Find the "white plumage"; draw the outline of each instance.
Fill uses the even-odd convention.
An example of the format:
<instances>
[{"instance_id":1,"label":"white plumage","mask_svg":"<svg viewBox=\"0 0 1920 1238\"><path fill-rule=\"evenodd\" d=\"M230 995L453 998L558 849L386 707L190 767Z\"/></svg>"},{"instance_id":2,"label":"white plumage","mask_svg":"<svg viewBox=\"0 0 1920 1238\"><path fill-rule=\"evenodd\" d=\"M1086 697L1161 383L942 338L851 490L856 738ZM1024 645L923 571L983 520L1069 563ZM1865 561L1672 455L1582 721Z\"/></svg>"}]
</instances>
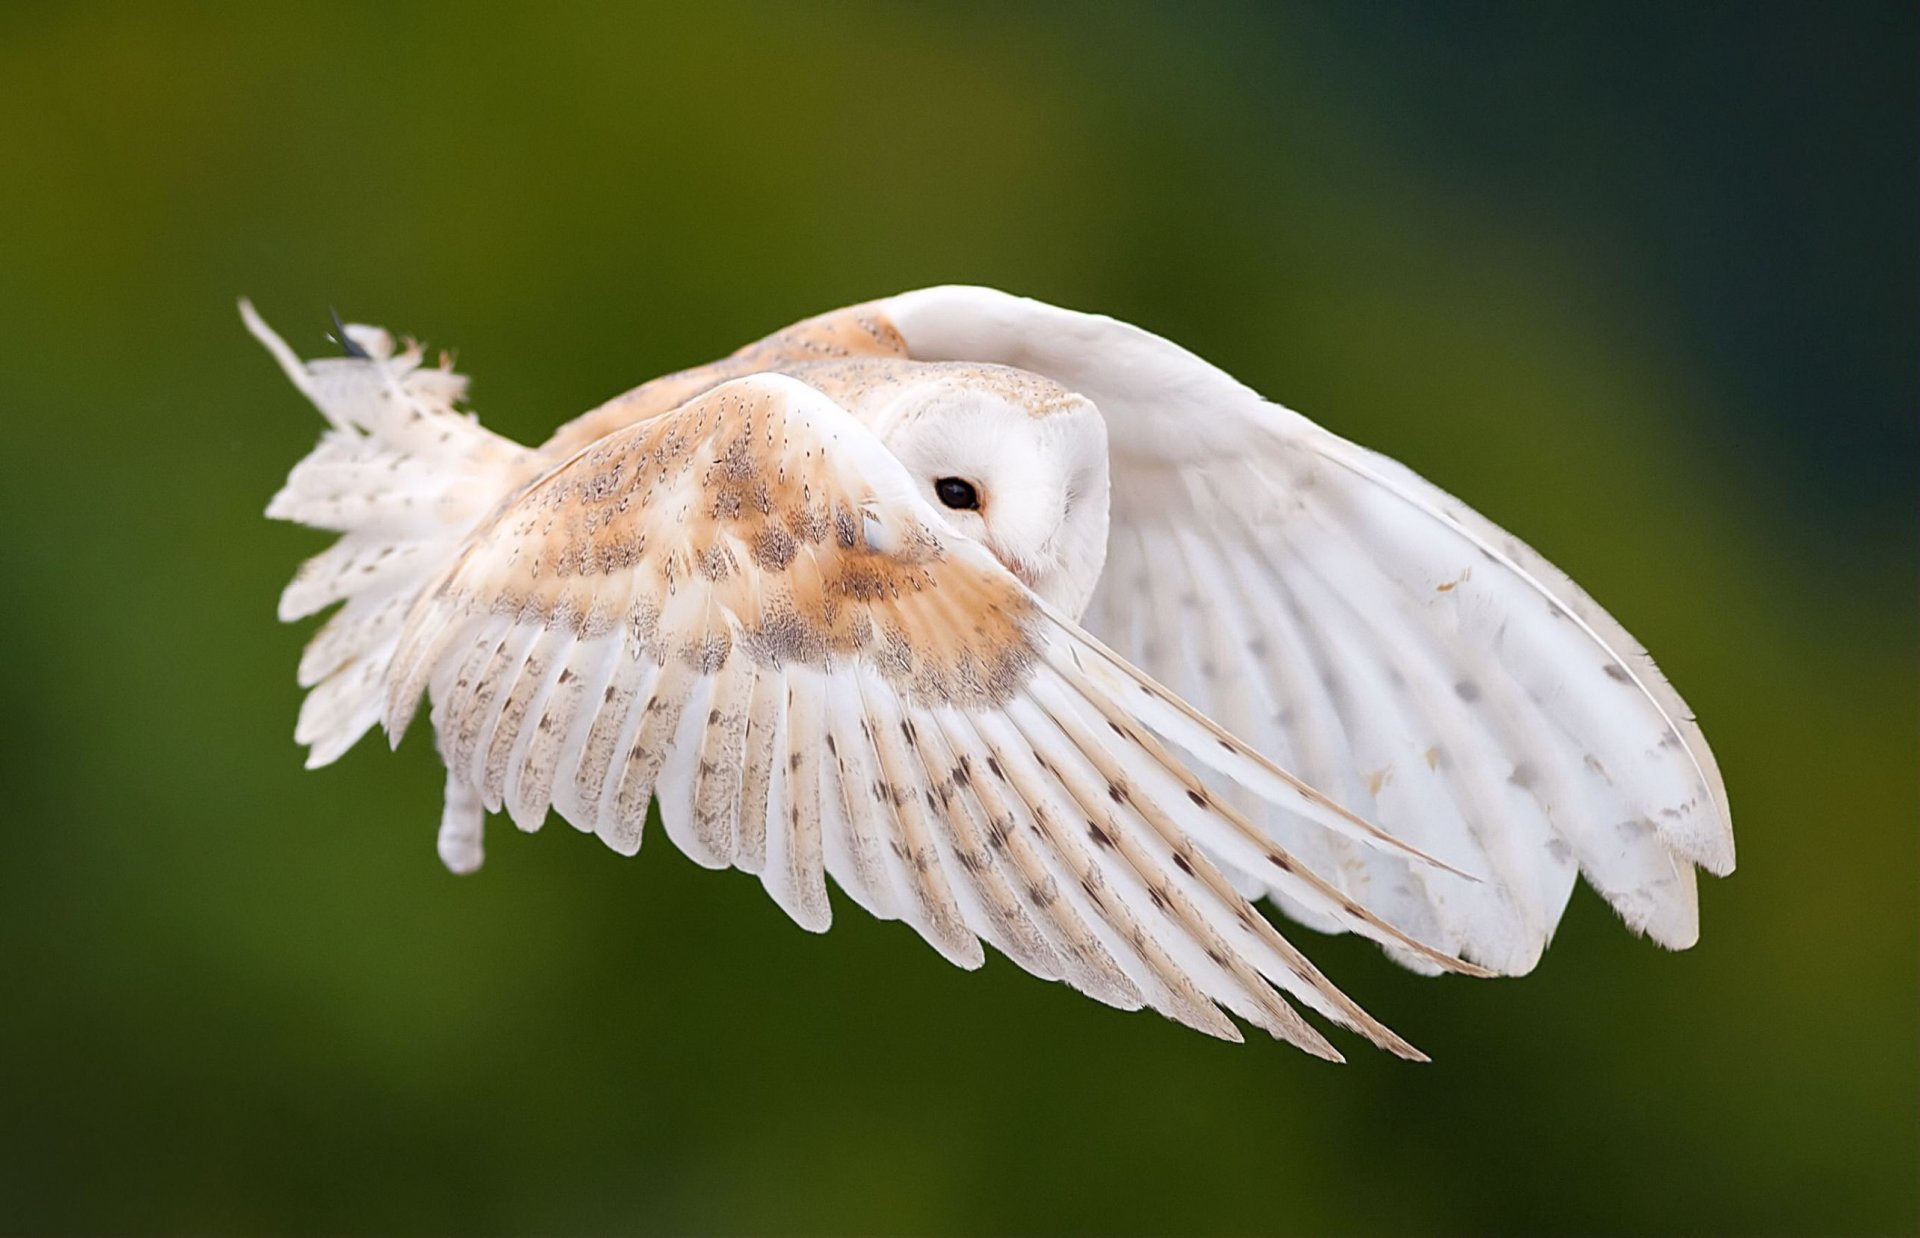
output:
<instances>
[{"instance_id":1,"label":"white plumage","mask_svg":"<svg viewBox=\"0 0 1920 1238\"><path fill-rule=\"evenodd\" d=\"M285 620L345 601L302 658L299 739L325 765L379 721L397 744L424 692L449 777L439 851L456 872L478 867L487 812L536 830L550 809L623 854L638 850L650 802L675 845L702 866L751 871L797 923L818 932L831 922L827 877L872 915L904 920L955 964L978 967L986 941L1030 971L1125 1009L1145 1005L1214 1035L1239 1038L1228 1012L1325 1058L1339 1055L1288 999L1407 1057L1416 1052L1333 987L1246 900L1264 894L1302 924L1363 934L1420 971L1525 972L1536 964L1582 872L1634 929L1677 949L1698 937L1694 867L1724 875L1734 864L1724 785L1687 708L1626 631L1544 558L1400 465L1332 435L1168 342L1129 325L979 288L926 289L804 321L714 364L649 382L523 449L454 410L465 380L369 328L347 328L353 356L303 363L244 305L246 321L331 424L267 513L343 533L304 568L281 600Z\"/></svg>"}]
</instances>

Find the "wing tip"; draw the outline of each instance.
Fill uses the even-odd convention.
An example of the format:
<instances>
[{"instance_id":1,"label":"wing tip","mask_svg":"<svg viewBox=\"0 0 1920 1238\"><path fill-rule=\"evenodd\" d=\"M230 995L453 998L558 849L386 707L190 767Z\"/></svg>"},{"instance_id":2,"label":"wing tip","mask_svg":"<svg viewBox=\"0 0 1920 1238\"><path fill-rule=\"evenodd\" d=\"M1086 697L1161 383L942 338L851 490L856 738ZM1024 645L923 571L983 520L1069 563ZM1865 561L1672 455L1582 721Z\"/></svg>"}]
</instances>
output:
<instances>
[{"instance_id":1,"label":"wing tip","mask_svg":"<svg viewBox=\"0 0 1920 1238\"><path fill-rule=\"evenodd\" d=\"M817 900L808 897L792 898L784 897L769 887L768 892L777 904L799 928L811 934L824 934L832 928L833 918L831 906L824 894Z\"/></svg>"},{"instance_id":2,"label":"wing tip","mask_svg":"<svg viewBox=\"0 0 1920 1238\"><path fill-rule=\"evenodd\" d=\"M237 307L245 329L272 355L296 386L305 391L308 380L304 365L287 342L264 319L248 297L237 298Z\"/></svg>"},{"instance_id":3,"label":"wing tip","mask_svg":"<svg viewBox=\"0 0 1920 1238\"><path fill-rule=\"evenodd\" d=\"M1731 876L1737 867L1736 845L1730 823L1723 814L1719 829L1702 845L1690 849L1685 857L1712 876L1723 878Z\"/></svg>"}]
</instances>

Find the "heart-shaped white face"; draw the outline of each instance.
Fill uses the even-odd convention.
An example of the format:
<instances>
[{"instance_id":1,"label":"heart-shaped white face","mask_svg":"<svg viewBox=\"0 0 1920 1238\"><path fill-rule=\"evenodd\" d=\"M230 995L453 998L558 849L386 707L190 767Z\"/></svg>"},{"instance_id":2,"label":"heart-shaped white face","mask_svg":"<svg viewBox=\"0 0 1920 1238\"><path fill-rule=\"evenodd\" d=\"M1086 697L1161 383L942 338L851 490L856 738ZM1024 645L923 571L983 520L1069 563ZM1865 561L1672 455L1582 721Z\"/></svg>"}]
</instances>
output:
<instances>
[{"instance_id":1,"label":"heart-shaped white face","mask_svg":"<svg viewBox=\"0 0 1920 1238\"><path fill-rule=\"evenodd\" d=\"M998 367L891 361L872 365L890 371L891 381L873 384L849 402L853 412L870 426L913 477L923 497L953 529L983 545L1040 596L1069 615L1078 616L1090 598L1105 561L1109 495L1106 430L1093 404L1048 381Z\"/></svg>"}]
</instances>

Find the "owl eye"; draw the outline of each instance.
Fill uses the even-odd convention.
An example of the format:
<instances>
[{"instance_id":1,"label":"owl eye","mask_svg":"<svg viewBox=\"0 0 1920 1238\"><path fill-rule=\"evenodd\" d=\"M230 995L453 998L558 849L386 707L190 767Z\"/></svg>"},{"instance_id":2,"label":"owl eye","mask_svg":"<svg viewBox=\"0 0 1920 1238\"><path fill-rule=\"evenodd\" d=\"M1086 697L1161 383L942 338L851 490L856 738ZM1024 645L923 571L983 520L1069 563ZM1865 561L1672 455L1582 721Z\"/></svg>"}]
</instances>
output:
<instances>
[{"instance_id":1,"label":"owl eye","mask_svg":"<svg viewBox=\"0 0 1920 1238\"><path fill-rule=\"evenodd\" d=\"M945 477L935 480L935 491L937 496L944 505L950 508L962 510L978 510L980 505L977 491L971 483L958 477Z\"/></svg>"}]
</instances>

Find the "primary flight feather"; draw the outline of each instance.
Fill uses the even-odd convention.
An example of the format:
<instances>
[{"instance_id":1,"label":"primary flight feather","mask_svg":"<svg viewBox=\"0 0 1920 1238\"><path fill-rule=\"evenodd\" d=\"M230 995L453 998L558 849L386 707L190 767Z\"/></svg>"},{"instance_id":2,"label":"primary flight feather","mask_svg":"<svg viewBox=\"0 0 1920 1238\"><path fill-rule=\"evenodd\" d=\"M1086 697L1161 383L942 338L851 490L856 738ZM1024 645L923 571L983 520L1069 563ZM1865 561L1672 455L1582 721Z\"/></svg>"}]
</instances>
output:
<instances>
[{"instance_id":1,"label":"primary flight feather","mask_svg":"<svg viewBox=\"0 0 1920 1238\"><path fill-rule=\"evenodd\" d=\"M674 844L702 866L750 871L799 925L829 926L828 877L872 915L905 921L955 964L978 967L988 942L1030 971L1125 1009L1147 1006L1217 1037L1240 1038L1230 1013L1324 1058L1340 1056L1297 1005L1409 1058L1419 1053L1331 985L1248 901L1263 896L1314 929L1359 932L1422 972L1521 973L1535 966L1581 873L1635 929L1674 949L1698 938L1694 868L1730 873L1734 850L1723 783L1692 714L1624 629L1538 554L1408 470L1267 401L1184 349L1130 325L982 288L941 286L806 319L715 363L644 383L526 449L458 411L466 379L372 327L343 327L347 356L304 362L243 303L243 318L330 425L267 512L343 535L303 567L280 601L289 621L343 602L301 658L298 739L323 766L378 723L397 745L424 694L448 780L438 850L457 873L479 867L488 812L537 830L551 810L625 855L637 850L651 803Z\"/></svg>"}]
</instances>

